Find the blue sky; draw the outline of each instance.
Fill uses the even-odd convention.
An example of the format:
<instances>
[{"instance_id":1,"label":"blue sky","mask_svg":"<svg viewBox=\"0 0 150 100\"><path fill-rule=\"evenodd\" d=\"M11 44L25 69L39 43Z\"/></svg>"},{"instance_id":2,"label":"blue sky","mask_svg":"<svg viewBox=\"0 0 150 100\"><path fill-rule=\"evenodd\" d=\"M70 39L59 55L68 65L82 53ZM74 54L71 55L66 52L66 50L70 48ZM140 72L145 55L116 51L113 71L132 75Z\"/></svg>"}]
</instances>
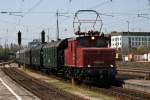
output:
<instances>
[{"instance_id":1,"label":"blue sky","mask_svg":"<svg viewBox=\"0 0 150 100\"><path fill-rule=\"evenodd\" d=\"M46 37L48 34L51 40L56 38L56 13L57 9L60 13L67 13L64 15L69 17L67 17L59 16L60 36L60 38L71 37L74 35L73 26L72 28L73 17L74 13L78 10L85 9L92 9L97 11L100 13L102 13L101 17L103 21L103 26L102 31L105 33L109 33L112 31L127 31L128 26L127 21L129 21L130 31L150 31L150 5L148 1L149 0L112 0L112 2L109 0L0 0L0 12L22 12L20 13L13 13L9 14L5 13L0 13L0 41L2 45L6 40L8 44L9 43L14 42L12 43L17 43L17 32L20 30L22 33L22 44L25 44L35 38L40 38L40 32L44 29L46 33Z\"/></svg>"}]
</instances>

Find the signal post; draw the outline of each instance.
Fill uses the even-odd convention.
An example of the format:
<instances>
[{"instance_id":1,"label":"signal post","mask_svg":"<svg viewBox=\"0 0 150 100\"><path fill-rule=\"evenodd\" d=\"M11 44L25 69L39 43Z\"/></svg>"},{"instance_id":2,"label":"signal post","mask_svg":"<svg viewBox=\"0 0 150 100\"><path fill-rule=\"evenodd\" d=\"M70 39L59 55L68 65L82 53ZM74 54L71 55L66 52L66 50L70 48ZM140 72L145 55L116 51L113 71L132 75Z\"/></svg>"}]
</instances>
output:
<instances>
[{"instance_id":1,"label":"signal post","mask_svg":"<svg viewBox=\"0 0 150 100\"><path fill-rule=\"evenodd\" d=\"M20 58L20 51L21 39L21 32L19 30L18 35L18 39L19 51L19 60ZM18 66L20 69L21 66L18 62Z\"/></svg>"}]
</instances>

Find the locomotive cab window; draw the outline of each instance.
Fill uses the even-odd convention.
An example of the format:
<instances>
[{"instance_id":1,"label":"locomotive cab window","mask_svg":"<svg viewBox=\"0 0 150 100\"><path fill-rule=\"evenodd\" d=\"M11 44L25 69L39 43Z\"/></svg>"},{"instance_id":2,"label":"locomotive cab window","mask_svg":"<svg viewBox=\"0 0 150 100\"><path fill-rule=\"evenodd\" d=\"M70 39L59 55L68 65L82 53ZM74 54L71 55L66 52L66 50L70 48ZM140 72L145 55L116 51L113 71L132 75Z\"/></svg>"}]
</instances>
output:
<instances>
[{"instance_id":1,"label":"locomotive cab window","mask_svg":"<svg viewBox=\"0 0 150 100\"><path fill-rule=\"evenodd\" d=\"M108 45L108 41L106 39L102 38L95 37L93 40L89 37L85 37L87 38L79 38L77 39L78 45L78 47L107 47Z\"/></svg>"}]
</instances>

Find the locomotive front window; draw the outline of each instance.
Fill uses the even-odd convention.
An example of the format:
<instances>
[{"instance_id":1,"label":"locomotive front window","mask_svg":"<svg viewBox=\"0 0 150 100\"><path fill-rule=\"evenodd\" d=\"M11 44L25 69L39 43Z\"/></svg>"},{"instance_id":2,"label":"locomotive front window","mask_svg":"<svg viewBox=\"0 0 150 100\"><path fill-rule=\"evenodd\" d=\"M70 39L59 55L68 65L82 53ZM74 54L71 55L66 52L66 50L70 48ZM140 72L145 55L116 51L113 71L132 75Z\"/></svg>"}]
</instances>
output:
<instances>
[{"instance_id":1,"label":"locomotive front window","mask_svg":"<svg viewBox=\"0 0 150 100\"><path fill-rule=\"evenodd\" d=\"M106 47L108 45L107 40L106 40L102 38L95 38L95 40L91 40L91 38L82 38L78 39L78 47Z\"/></svg>"},{"instance_id":2,"label":"locomotive front window","mask_svg":"<svg viewBox=\"0 0 150 100\"><path fill-rule=\"evenodd\" d=\"M89 41L86 39L79 39L78 43L78 47L88 47L89 45Z\"/></svg>"},{"instance_id":3,"label":"locomotive front window","mask_svg":"<svg viewBox=\"0 0 150 100\"><path fill-rule=\"evenodd\" d=\"M103 47L107 46L107 41L103 39L98 39L96 42L96 47Z\"/></svg>"}]
</instances>

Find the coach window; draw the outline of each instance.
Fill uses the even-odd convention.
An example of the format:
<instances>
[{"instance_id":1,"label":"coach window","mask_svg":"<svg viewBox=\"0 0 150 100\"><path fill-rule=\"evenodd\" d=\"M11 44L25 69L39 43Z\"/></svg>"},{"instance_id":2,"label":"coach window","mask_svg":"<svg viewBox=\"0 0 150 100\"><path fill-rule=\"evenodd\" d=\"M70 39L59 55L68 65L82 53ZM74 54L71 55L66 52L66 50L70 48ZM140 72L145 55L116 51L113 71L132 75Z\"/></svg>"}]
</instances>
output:
<instances>
[{"instance_id":1,"label":"coach window","mask_svg":"<svg viewBox=\"0 0 150 100\"><path fill-rule=\"evenodd\" d=\"M53 59L55 56L55 52L54 47L52 47L53 53Z\"/></svg>"},{"instance_id":2,"label":"coach window","mask_svg":"<svg viewBox=\"0 0 150 100\"><path fill-rule=\"evenodd\" d=\"M44 48L44 57L46 57L46 48Z\"/></svg>"}]
</instances>

